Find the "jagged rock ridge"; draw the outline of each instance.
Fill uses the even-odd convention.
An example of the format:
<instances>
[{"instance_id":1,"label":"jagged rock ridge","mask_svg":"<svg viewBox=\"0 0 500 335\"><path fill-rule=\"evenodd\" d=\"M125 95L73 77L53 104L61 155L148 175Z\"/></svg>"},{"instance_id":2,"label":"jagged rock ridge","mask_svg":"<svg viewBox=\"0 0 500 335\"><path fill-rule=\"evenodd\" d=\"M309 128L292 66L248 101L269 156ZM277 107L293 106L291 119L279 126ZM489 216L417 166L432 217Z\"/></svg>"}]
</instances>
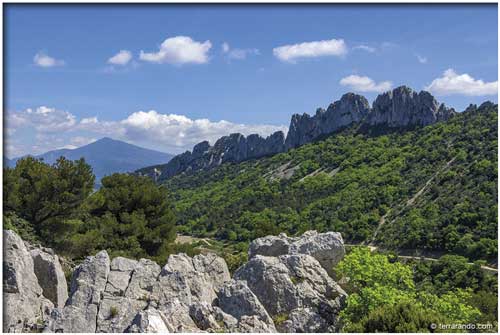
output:
<instances>
[{"instance_id":1,"label":"jagged rock ridge","mask_svg":"<svg viewBox=\"0 0 500 335\"><path fill-rule=\"evenodd\" d=\"M221 138L211 147L207 141L199 143L194 147L192 152L187 151L182 154L176 156L167 164L141 169L135 172L140 175L147 175L157 180L167 179L181 173L188 173L200 170L208 170L227 162L237 163L250 159L272 155L292 149L311 142L319 138L354 124L359 124L365 127L373 127L398 128L416 126L424 126L449 119L455 114L454 110L438 103L430 93L425 91L418 93L404 85L377 96L371 109L366 97L352 93L344 94L341 99L331 104L326 110L319 108L314 116L307 114L296 114L292 116L287 136L279 131L264 139L258 135L250 135L246 137L240 134L232 134Z\"/></svg>"},{"instance_id":2,"label":"jagged rock ridge","mask_svg":"<svg viewBox=\"0 0 500 335\"><path fill-rule=\"evenodd\" d=\"M316 332L339 331L338 315L345 304L347 294L327 273L345 254L342 238L339 233L318 233L312 230L297 238L290 238L283 234L278 237L267 237L255 240L249 253L250 260L236 271L232 279L224 259L214 254L198 255L191 258L185 254L171 255L163 268L149 259L133 260L121 257L111 259L105 250L86 258L73 272L68 300L61 305L61 291L67 291L66 281L58 275L62 272L57 256L45 249L33 248L24 242L13 231L4 231L4 332L34 331L55 332ZM41 252L45 261L35 265L33 259L40 258ZM50 301L44 294L50 295L55 302Z\"/></svg>"}]
</instances>

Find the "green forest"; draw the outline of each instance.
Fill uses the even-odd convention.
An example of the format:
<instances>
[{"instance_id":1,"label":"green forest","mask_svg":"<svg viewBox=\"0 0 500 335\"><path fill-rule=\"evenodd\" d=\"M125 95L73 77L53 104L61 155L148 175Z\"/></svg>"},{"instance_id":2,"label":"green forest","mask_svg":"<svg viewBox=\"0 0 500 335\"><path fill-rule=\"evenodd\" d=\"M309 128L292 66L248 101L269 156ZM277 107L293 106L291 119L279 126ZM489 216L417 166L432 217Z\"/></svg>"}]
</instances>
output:
<instances>
[{"instance_id":1,"label":"green forest","mask_svg":"<svg viewBox=\"0 0 500 335\"><path fill-rule=\"evenodd\" d=\"M381 331L428 331L429 323L493 323L492 331L497 330L497 277L483 270L482 265L497 266L497 105L486 103L478 107L471 107L448 121L426 127L379 132L354 126L317 141L275 156L236 164L224 164L214 170L176 176L159 185L148 178L129 174L115 174L102 178L100 189L94 190L95 178L91 168L84 160L70 161L62 157L54 164L50 165L31 157L20 159L15 168L4 168L4 228L16 230L26 241L53 248L60 255L77 263L86 257L106 248L111 256L146 257L164 264L169 254L180 252L197 253L196 245L174 243L177 233L211 239L220 245L220 252L233 272L245 260L249 241L258 237L285 232L290 235L298 235L310 229L341 232L349 251L335 270L337 279L350 278L343 285L349 294L347 308L341 312L344 332ZM435 254L435 261L397 258L397 254L416 249ZM376 253L360 245L369 243L380 248Z\"/></svg>"},{"instance_id":2,"label":"green forest","mask_svg":"<svg viewBox=\"0 0 500 335\"><path fill-rule=\"evenodd\" d=\"M310 229L341 232L346 242L355 244L372 241L377 245L393 250L410 249L445 252L464 256L471 260L496 261L497 249L497 106L486 103L478 108L472 107L448 121L410 131L400 130L378 135L372 135L352 127L320 141L268 158L236 164L225 164L216 169L189 175L180 175L166 181L164 185L172 194L180 231L194 236L210 236L220 239L242 242L250 241L257 237L284 232L295 235Z\"/></svg>"}]
</instances>

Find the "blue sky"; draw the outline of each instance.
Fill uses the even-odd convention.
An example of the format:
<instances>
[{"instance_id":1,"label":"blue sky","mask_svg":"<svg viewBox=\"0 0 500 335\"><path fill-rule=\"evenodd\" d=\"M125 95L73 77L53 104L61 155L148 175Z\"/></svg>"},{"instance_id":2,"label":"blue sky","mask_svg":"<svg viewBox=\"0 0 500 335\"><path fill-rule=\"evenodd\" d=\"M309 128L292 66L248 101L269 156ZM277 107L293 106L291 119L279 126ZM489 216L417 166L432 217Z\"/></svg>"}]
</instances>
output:
<instances>
[{"instance_id":1,"label":"blue sky","mask_svg":"<svg viewBox=\"0 0 500 335\"><path fill-rule=\"evenodd\" d=\"M285 130L293 113L313 113L317 107L325 107L346 92L353 91L366 96L371 103L381 91L405 84L417 90L427 88L442 102L461 111L470 103L480 103L486 100L497 101L497 5L491 5L349 5L175 5L35 5L7 5L5 9L5 69L6 155L11 157L30 153L34 154L57 148L79 146L104 136L108 136L166 152L178 153L205 139L212 140L234 131L267 135L277 129Z\"/></svg>"}]
</instances>

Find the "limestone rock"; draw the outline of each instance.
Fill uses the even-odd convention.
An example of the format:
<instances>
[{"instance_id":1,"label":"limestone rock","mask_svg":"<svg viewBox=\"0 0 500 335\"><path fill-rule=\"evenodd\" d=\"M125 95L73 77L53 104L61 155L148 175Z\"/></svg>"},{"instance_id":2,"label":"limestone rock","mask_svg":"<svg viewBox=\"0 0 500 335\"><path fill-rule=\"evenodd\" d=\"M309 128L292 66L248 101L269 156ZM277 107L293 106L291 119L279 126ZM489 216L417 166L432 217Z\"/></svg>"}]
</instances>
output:
<instances>
[{"instance_id":1,"label":"limestone rock","mask_svg":"<svg viewBox=\"0 0 500 335\"><path fill-rule=\"evenodd\" d=\"M254 257L255 255L272 256L278 256L288 254L291 241L286 235L282 233L278 236L269 235L264 237L258 238L252 241L249 246L249 252L248 250L249 259Z\"/></svg>"},{"instance_id":2,"label":"limestone rock","mask_svg":"<svg viewBox=\"0 0 500 335\"><path fill-rule=\"evenodd\" d=\"M4 230L3 245L3 332L21 332L36 331L42 328L47 321L54 306L51 301L45 298L42 294L42 289L35 274L33 260L22 239L14 232L10 230Z\"/></svg>"},{"instance_id":3,"label":"limestone rock","mask_svg":"<svg viewBox=\"0 0 500 335\"><path fill-rule=\"evenodd\" d=\"M153 288L160 272L160 266L151 260L146 259L142 259L138 261L128 259L121 257L115 257L111 263L108 279L99 310L97 322L97 332L124 332L131 324L138 313L147 307L152 295Z\"/></svg>"},{"instance_id":4,"label":"limestone rock","mask_svg":"<svg viewBox=\"0 0 500 335\"><path fill-rule=\"evenodd\" d=\"M448 119L455 114L455 110L447 108L442 104L440 105L430 93L425 91L418 93L406 86L400 86L377 97L373 104L373 109L370 113L367 122L370 126L379 125L384 125L390 127L425 126L440 121Z\"/></svg>"},{"instance_id":5,"label":"limestone rock","mask_svg":"<svg viewBox=\"0 0 500 335\"><path fill-rule=\"evenodd\" d=\"M343 240L341 234L337 232L318 233L315 231L308 231L298 238L294 239L290 245L289 252L291 254L305 254L314 257L329 274L332 275L333 269L345 255L345 250Z\"/></svg>"},{"instance_id":6,"label":"limestone rock","mask_svg":"<svg viewBox=\"0 0 500 335\"><path fill-rule=\"evenodd\" d=\"M203 255L198 255L193 258L191 258L185 254L179 254L177 255L170 255L167 263L163 269L161 274L178 274L183 277L189 288L192 299L195 301L212 303L216 297L216 291L222 286L224 282L230 280L230 275L226 264L224 260L215 254Z\"/></svg>"},{"instance_id":7,"label":"limestone rock","mask_svg":"<svg viewBox=\"0 0 500 335\"><path fill-rule=\"evenodd\" d=\"M65 332L95 332L97 325L97 318L102 297L104 293L110 269L110 260L106 251L101 251L95 256L88 257L75 269L72 279L69 298L61 313L56 315L59 318L52 323L55 328L49 330L54 331L61 330Z\"/></svg>"},{"instance_id":8,"label":"limestone rock","mask_svg":"<svg viewBox=\"0 0 500 335\"><path fill-rule=\"evenodd\" d=\"M336 232L318 233L315 231L308 231L299 237L288 237L283 233L278 236L268 236L256 239L252 241L249 247L249 258L259 255L268 256L278 256L288 254L303 254L310 255L320 262L323 268L331 275L333 274L333 268L345 256L345 250L343 240L341 234Z\"/></svg>"},{"instance_id":9,"label":"limestone rock","mask_svg":"<svg viewBox=\"0 0 500 335\"><path fill-rule=\"evenodd\" d=\"M248 287L244 281L232 280L224 285L218 293L218 302L221 309L230 314L240 321L243 316L256 316L264 322L272 325L273 323L271 318L256 296Z\"/></svg>"},{"instance_id":10,"label":"limestone rock","mask_svg":"<svg viewBox=\"0 0 500 335\"><path fill-rule=\"evenodd\" d=\"M244 280L271 316L289 316L292 311L303 306L310 306L329 325L336 325L338 315L347 295L338 284L333 281L316 259L308 255L297 254L272 257L257 255L235 272L234 278L238 280Z\"/></svg>"},{"instance_id":11,"label":"limestone rock","mask_svg":"<svg viewBox=\"0 0 500 335\"><path fill-rule=\"evenodd\" d=\"M287 320L276 326L280 332L293 333L321 333L330 332L329 326L325 319L323 318L316 312L311 308L297 308L290 313Z\"/></svg>"},{"instance_id":12,"label":"limestone rock","mask_svg":"<svg viewBox=\"0 0 500 335\"><path fill-rule=\"evenodd\" d=\"M34 264L34 272L43 291L43 295L53 303L55 307L63 308L68 298L68 288L64 272L59 261L59 257L52 252L50 253L38 248L30 251Z\"/></svg>"},{"instance_id":13,"label":"limestone rock","mask_svg":"<svg viewBox=\"0 0 500 335\"><path fill-rule=\"evenodd\" d=\"M294 148L310 142L320 137L320 136L329 134L353 123L361 122L369 112L370 108L368 101L362 96L352 93L347 93L342 96L340 100L333 103L326 110L319 108L313 117L305 113L303 115L295 114L292 117L284 146L288 149Z\"/></svg>"},{"instance_id":14,"label":"limestone rock","mask_svg":"<svg viewBox=\"0 0 500 335\"><path fill-rule=\"evenodd\" d=\"M169 326L165 317L162 313L154 308L149 308L138 312L129 328L125 331L132 333L170 333L171 329Z\"/></svg>"}]
</instances>

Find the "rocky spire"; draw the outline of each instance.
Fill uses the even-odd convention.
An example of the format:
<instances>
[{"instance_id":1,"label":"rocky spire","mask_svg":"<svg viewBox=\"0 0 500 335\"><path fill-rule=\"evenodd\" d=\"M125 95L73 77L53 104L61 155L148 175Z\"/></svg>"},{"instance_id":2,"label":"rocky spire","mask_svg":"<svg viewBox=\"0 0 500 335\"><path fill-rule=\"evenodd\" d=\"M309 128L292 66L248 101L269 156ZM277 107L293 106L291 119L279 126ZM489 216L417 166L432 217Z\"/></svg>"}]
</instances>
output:
<instances>
[{"instance_id":1,"label":"rocky spire","mask_svg":"<svg viewBox=\"0 0 500 335\"><path fill-rule=\"evenodd\" d=\"M374 102L372 109L366 98L354 93L346 93L338 100L329 105L327 109L318 108L314 116L307 114L296 114L292 116L286 140L283 132L279 131L266 138L254 134L247 137L237 133L222 137L212 146L206 141L200 143L195 146L192 153L188 151L175 157L168 163L158 167L160 172L159 179L166 179L180 173L214 168L226 162L238 163L247 160L276 154L311 142L321 137L357 123L367 127L374 127L399 128L417 126L424 126L449 119L455 114L454 110L438 103L434 97L427 91L416 92L406 86L401 86L379 95ZM140 174L153 175L154 170L146 168L137 172Z\"/></svg>"}]
</instances>

